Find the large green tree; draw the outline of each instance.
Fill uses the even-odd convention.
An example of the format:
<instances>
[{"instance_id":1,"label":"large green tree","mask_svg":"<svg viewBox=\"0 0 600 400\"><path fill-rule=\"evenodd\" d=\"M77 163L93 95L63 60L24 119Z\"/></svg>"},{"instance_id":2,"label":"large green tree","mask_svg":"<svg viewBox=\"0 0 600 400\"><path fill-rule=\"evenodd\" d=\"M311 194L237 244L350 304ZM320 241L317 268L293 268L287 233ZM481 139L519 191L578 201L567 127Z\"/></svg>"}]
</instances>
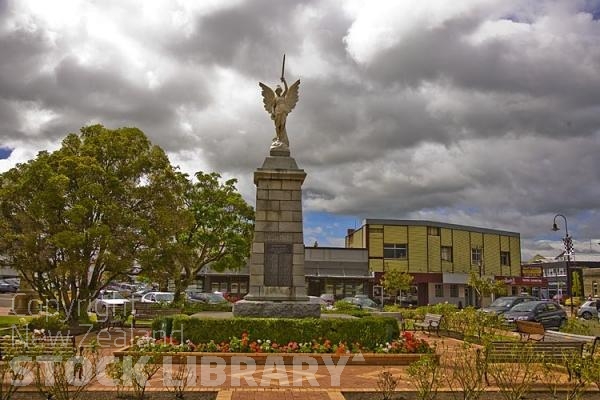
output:
<instances>
[{"instance_id":1,"label":"large green tree","mask_svg":"<svg viewBox=\"0 0 600 400\"><path fill-rule=\"evenodd\" d=\"M183 198L185 212L192 222L174 236L158 235L156 244L146 250L141 260L144 272L150 279L165 283L169 281L174 282L176 297L175 302L179 300L182 293L192 282L203 267L208 266L217 271L228 269L238 269L244 266L249 255L252 241L254 214L253 208L247 204L235 187L237 181L233 179L223 181L218 173L210 173L196 172L194 180L187 182Z\"/></svg>"},{"instance_id":2,"label":"large green tree","mask_svg":"<svg viewBox=\"0 0 600 400\"><path fill-rule=\"evenodd\" d=\"M179 222L187 228L185 214L179 214L183 208L182 182L162 150L151 144L143 132L135 128L107 129L99 124L82 128L80 134L69 134L63 141L60 149L51 153L41 151L37 157L0 175L0 216L2 220L0 236L0 252L5 258L3 263L17 270L25 281L45 299L56 303L70 320L87 319L87 304L112 280L123 277L131 268L142 250L147 249L156 232L177 232Z\"/></svg>"}]
</instances>

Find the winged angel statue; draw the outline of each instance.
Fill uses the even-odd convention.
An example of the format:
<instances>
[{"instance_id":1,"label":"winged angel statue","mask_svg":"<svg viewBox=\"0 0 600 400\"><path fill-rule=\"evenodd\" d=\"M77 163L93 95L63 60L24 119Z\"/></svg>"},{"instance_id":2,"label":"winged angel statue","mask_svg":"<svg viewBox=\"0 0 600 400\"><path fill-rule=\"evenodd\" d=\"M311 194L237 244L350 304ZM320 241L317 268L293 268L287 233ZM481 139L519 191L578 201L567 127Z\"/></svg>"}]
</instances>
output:
<instances>
[{"instance_id":1,"label":"winged angel statue","mask_svg":"<svg viewBox=\"0 0 600 400\"><path fill-rule=\"evenodd\" d=\"M284 86L284 90L278 84L275 91L260 81L259 85L262 89L263 102L265 110L270 114L275 125L276 135L271 145L271 149L289 150L289 141L286 130L286 122L287 116L295 107L299 97L298 92L300 81L299 79L289 87L282 73L281 81Z\"/></svg>"}]
</instances>

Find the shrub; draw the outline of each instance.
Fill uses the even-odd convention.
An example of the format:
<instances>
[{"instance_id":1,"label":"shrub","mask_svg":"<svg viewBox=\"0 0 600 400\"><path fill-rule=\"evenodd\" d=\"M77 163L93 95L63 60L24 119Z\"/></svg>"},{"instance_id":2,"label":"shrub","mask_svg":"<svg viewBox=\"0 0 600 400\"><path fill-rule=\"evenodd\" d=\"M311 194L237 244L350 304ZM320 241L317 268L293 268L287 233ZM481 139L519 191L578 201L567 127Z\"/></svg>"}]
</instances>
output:
<instances>
[{"instance_id":1,"label":"shrub","mask_svg":"<svg viewBox=\"0 0 600 400\"><path fill-rule=\"evenodd\" d=\"M159 339L165 336L170 337L173 329L173 322L176 318L180 321L187 319L189 319L189 316L182 314L177 314L179 315L163 316L154 319L151 325L154 338Z\"/></svg>"},{"instance_id":2,"label":"shrub","mask_svg":"<svg viewBox=\"0 0 600 400\"><path fill-rule=\"evenodd\" d=\"M562 332L575 334L591 336L592 334L591 325L589 321L583 321L573 318L568 318L566 324L559 330Z\"/></svg>"},{"instance_id":3,"label":"shrub","mask_svg":"<svg viewBox=\"0 0 600 400\"><path fill-rule=\"evenodd\" d=\"M447 329L464 334L465 337L476 338L481 339L488 335L493 334L495 329L502 327L502 319L496 314L482 312L472 307L468 307L460 311L449 313L446 317L446 325Z\"/></svg>"},{"instance_id":4,"label":"shrub","mask_svg":"<svg viewBox=\"0 0 600 400\"><path fill-rule=\"evenodd\" d=\"M36 329L40 330L43 329L47 331L55 333L62 330L67 328L66 320L65 316L61 315L57 313L58 314L53 314L41 315L30 320L28 326L30 330Z\"/></svg>"},{"instance_id":5,"label":"shrub","mask_svg":"<svg viewBox=\"0 0 600 400\"><path fill-rule=\"evenodd\" d=\"M232 337L239 337L246 331L252 338L261 339L268 339L276 343L305 342L319 341L327 339L333 343L359 343L365 347L374 348L379 344L388 342L399 337L399 329L396 319L385 317L367 317L359 319L312 319L250 318L218 319L198 319L185 316L165 317L164 326L168 326L167 318L172 318L170 322L172 329L165 334L177 338L182 344L189 340L194 343L203 343L228 341ZM164 323L159 319L153 322L153 330Z\"/></svg>"},{"instance_id":6,"label":"shrub","mask_svg":"<svg viewBox=\"0 0 600 400\"><path fill-rule=\"evenodd\" d=\"M232 303L227 302L225 303L214 304L200 303L196 303L186 302L183 308L183 314L191 315L200 312L206 311L225 312L230 312L232 309Z\"/></svg>"}]
</instances>

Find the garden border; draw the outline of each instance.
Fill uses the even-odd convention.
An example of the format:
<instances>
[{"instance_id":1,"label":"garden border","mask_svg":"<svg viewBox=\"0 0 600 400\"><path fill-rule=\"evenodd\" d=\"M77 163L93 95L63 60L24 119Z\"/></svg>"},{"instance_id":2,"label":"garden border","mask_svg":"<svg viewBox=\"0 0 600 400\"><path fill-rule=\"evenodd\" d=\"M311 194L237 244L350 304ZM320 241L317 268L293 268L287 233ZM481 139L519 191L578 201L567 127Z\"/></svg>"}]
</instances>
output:
<instances>
[{"instance_id":1,"label":"garden border","mask_svg":"<svg viewBox=\"0 0 600 400\"><path fill-rule=\"evenodd\" d=\"M265 365L268 358L282 360L284 365L294 365L294 360L298 364L304 359L310 358L316 360L318 365L336 364L342 359L346 359L345 365L376 365L380 366L387 365L408 365L417 361L426 356L432 356L439 360L439 354L429 353L402 353L396 354L374 353L356 353L340 355L329 353L241 353L219 352L158 352L161 357L170 356L173 364L178 364L185 363L186 357L191 356L196 356L196 364L207 364L214 363L216 358L223 359L227 365L231 365L231 362L234 357L240 359L244 357L251 358L255 361L256 365ZM115 357L121 359L127 356L148 355L148 352L142 352L130 351L130 346L112 352Z\"/></svg>"}]
</instances>

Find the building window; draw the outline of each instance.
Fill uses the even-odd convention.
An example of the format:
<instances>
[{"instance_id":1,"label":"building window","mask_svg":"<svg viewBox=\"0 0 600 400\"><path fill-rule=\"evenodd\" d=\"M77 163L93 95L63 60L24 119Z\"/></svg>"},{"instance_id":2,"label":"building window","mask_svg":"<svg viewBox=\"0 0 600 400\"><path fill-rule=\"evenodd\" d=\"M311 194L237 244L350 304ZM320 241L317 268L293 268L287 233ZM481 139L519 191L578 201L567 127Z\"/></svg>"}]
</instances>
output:
<instances>
[{"instance_id":1,"label":"building window","mask_svg":"<svg viewBox=\"0 0 600 400\"><path fill-rule=\"evenodd\" d=\"M450 285L450 297L454 298L458 298L459 296L458 285L454 284Z\"/></svg>"},{"instance_id":2,"label":"building window","mask_svg":"<svg viewBox=\"0 0 600 400\"><path fill-rule=\"evenodd\" d=\"M436 284L435 287L435 297L440 298L444 297L444 293L443 286L442 284Z\"/></svg>"},{"instance_id":3,"label":"building window","mask_svg":"<svg viewBox=\"0 0 600 400\"><path fill-rule=\"evenodd\" d=\"M407 259L407 244L384 243L384 258L393 259Z\"/></svg>"},{"instance_id":4,"label":"building window","mask_svg":"<svg viewBox=\"0 0 600 400\"><path fill-rule=\"evenodd\" d=\"M482 261L482 249L477 247L476 248L472 248L471 259L471 264L475 265L479 265Z\"/></svg>"},{"instance_id":5,"label":"building window","mask_svg":"<svg viewBox=\"0 0 600 400\"><path fill-rule=\"evenodd\" d=\"M500 254L500 261L502 266L510 266L510 252L501 251Z\"/></svg>"},{"instance_id":6,"label":"building window","mask_svg":"<svg viewBox=\"0 0 600 400\"><path fill-rule=\"evenodd\" d=\"M428 227L428 235L433 236L440 236L440 228L438 227Z\"/></svg>"},{"instance_id":7,"label":"building window","mask_svg":"<svg viewBox=\"0 0 600 400\"><path fill-rule=\"evenodd\" d=\"M594 297L598 296L598 282L594 281L592 281L592 289L593 295Z\"/></svg>"},{"instance_id":8,"label":"building window","mask_svg":"<svg viewBox=\"0 0 600 400\"><path fill-rule=\"evenodd\" d=\"M442 246L441 249L441 260L445 261L452 262L452 247L446 246Z\"/></svg>"}]
</instances>

